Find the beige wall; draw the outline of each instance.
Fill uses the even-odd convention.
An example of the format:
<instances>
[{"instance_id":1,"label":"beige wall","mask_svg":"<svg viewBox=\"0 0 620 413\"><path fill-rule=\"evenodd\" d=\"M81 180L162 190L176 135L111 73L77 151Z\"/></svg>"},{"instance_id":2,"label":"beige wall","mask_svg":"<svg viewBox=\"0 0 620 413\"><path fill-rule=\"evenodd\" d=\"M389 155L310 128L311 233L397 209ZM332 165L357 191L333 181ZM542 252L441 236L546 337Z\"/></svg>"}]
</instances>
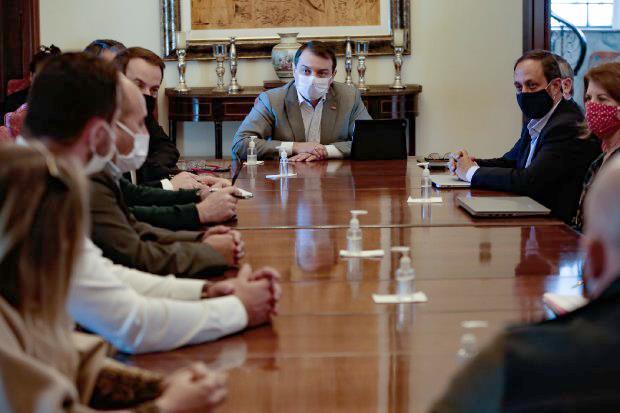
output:
<instances>
[{"instance_id":1,"label":"beige wall","mask_svg":"<svg viewBox=\"0 0 620 413\"><path fill-rule=\"evenodd\" d=\"M443 152L463 146L482 157L503 153L518 136L520 119L512 85L512 65L522 48L522 2L518 0L412 0L412 23L413 55L406 57L404 67L405 82L422 84L424 88L420 102L420 115L417 121L417 154L424 154L433 151ZM122 41L129 46L140 45L161 53L159 0L40 0L41 30L41 44L54 43L64 50L81 49L94 38L112 38ZM186 155L213 155L213 140L213 124L186 124L179 128L180 145ZM250 61L242 60L239 66L239 80L242 85L260 85L264 79L276 78L268 60ZM189 62L187 78L190 86L215 85L214 64ZM370 59L367 73L370 84L390 82L393 75L393 66L390 57ZM225 153L230 153L230 141L239 123L227 123L224 128L225 140L224 145ZM176 86L176 66L168 62L164 85ZM165 100L160 96L162 123L166 125ZM344 71L340 62L337 80L342 80Z\"/></svg>"}]
</instances>

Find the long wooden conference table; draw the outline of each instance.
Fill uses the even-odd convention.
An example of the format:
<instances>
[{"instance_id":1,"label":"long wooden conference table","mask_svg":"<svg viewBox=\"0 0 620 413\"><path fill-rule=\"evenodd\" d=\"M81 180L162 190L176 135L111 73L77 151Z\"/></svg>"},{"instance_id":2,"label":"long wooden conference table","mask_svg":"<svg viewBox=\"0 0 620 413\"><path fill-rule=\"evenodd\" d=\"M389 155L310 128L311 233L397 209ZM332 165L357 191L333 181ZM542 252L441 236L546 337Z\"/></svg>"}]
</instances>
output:
<instances>
[{"instance_id":1,"label":"long wooden conference table","mask_svg":"<svg viewBox=\"0 0 620 413\"><path fill-rule=\"evenodd\" d=\"M254 199L239 201L237 228L242 232L246 245L246 261L256 267L270 265L282 273L283 294L278 313L271 325L259 327L214 342L173 351L126 358L126 363L166 373L195 361L203 361L214 368L229 371L229 398L218 412L426 412L465 360L457 355L463 334L473 332L481 348L508 324L535 321L549 316L542 302L543 292L577 293L576 284L580 278L582 257L578 248L579 236L562 222L551 218L475 219L456 205L456 197L498 195L488 190L433 190L444 201L440 204L407 204L408 196L419 197L422 171L413 157L406 161L381 161L367 162L333 161L289 166L298 175L284 180L267 180L265 175L278 173L278 162L240 169L235 185L254 193ZM372 301L372 293L393 293L399 256L389 250L392 246L409 246L416 275L415 288L426 293L429 302L421 304L377 305ZM346 233L352 209L366 209L369 215L360 217L366 249L384 249L385 257L378 259L340 259L339 251L346 248ZM483 321L481 328L467 329L461 324L466 321ZM232 174L241 166L235 163Z\"/></svg>"}]
</instances>

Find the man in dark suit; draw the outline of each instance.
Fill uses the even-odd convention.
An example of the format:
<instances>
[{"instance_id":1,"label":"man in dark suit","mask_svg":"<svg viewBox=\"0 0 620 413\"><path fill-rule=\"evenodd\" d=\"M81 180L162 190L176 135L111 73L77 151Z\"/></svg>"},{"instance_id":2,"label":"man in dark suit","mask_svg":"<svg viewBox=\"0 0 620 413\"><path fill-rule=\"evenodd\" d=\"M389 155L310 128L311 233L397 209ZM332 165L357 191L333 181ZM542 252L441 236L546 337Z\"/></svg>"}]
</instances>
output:
<instances>
[{"instance_id":1,"label":"man in dark suit","mask_svg":"<svg viewBox=\"0 0 620 413\"><path fill-rule=\"evenodd\" d=\"M566 315L541 323L510 328L485 349L455 377L446 392L431 409L432 413L480 412L604 412L619 411L620 397L615 379L620 372L620 358L617 353L620 346L620 159L613 159L601 172L586 199L585 212L587 218L583 246L586 256L584 272L585 291L591 303Z\"/></svg>"},{"instance_id":2,"label":"man in dark suit","mask_svg":"<svg viewBox=\"0 0 620 413\"><path fill-rule=\"evenodd\" d=\"M500 158L492 159L473 159L466 150L460 150L450 162L451 169L460 179L470 182L475 187L508 192L529 196L551 209L555 216L567 222L574 216L584 176L588 167L600 152L600 146L592 139L580 139L583 115L576 103L563 99L561 73L558 62L550 52L537 50L525 54L517 60L514 70L514 83L517 90L517 101L526 119L521 132L521 136L512 149Z\"/></svg>"},{"instance_id":3,"label":"man in dark suit","mask_svg":"<svg viewBox=\"0 0 620 413\"><path fill-rule=\"evenodd\" d=\"M138 184L157 187L170 190L187 189L198 189L202 187L201 177L187 172L180 172L176 166L180 156L179 151L160 125L155 116L157 97L162 80L165 67L163 60L152 51L139 47L131 47L121 52L115 57L114 62L122 73L126 75L141 91L146 102L147 110L147 116L145 122L150 138L149 150L147 158L143 166L136 172Z\"/></svg>"}]
</instances>

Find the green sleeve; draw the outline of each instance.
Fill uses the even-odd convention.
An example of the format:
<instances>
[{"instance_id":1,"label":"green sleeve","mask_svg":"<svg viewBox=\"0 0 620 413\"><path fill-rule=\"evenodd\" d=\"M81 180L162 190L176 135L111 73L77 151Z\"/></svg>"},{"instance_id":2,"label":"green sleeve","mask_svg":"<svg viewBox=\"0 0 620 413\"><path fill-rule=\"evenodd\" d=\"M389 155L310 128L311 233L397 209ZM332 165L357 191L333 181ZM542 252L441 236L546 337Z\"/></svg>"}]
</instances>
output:
<instances>
[{"instance_id":1,"label":"green sleeve","mask_svg":"<svg viewBox=\"0 0 620 413\"><path fill-rule=\"evenodd\" d=\"M120 186L125 203L130 207L137 206L169 206L189 204L200 202L200 197L196 191L192 190L188 190L170 191L159 188L155 188L141 185L135 185L123 178L120 181Z\"/></svg>"},{"instance_id":2,"label":"green sleeve","mask_svg":"<svg viewBox=\"0 0 620 413\"><path fill-rule=\"evenodd\" d=\"M199 230L201 226L197 209L195 204L187 204L183 205L163 206L135 206L129 207L130 212L140 221L145 222L154 226L174 231L183 230Z\"/></svg>"}]
</instances>

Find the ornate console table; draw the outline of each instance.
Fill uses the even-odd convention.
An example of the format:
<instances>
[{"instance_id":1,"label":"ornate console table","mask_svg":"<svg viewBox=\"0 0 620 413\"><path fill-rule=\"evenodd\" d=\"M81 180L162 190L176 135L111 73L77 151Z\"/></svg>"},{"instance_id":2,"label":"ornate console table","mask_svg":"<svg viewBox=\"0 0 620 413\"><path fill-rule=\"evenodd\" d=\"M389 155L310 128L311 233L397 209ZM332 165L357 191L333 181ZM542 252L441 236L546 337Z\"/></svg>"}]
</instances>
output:
<instances>
[{"instance_id":1,"label":"ornate console table","mask_svg":"<svg viewBox=\"0 0 620 413\"><path fill-rule=\"evenodd\" d=\"M246 87L241 93L230 95L226 93L214 92L211 87L207 88L194 88L186 93L180 93L171 88L166 89L166 95L169 101L169 129L172 140L176 143L177 122L183 121L196 122L212 121L215 125L215 152L217 160L222 158L222 122L227 121L242 121L252 108L256 97L265 90L259 86L254 87ZM390 89L388 85L370 85L370 90L362 93L362 98L371 116L375 119L386 119L403 118L408 120L409 126L409 155L415 155L415 118L418 113L417 97L422 92L422 85L408 85L406 89L398 90Z\"/></svg>"}]
</instances>

